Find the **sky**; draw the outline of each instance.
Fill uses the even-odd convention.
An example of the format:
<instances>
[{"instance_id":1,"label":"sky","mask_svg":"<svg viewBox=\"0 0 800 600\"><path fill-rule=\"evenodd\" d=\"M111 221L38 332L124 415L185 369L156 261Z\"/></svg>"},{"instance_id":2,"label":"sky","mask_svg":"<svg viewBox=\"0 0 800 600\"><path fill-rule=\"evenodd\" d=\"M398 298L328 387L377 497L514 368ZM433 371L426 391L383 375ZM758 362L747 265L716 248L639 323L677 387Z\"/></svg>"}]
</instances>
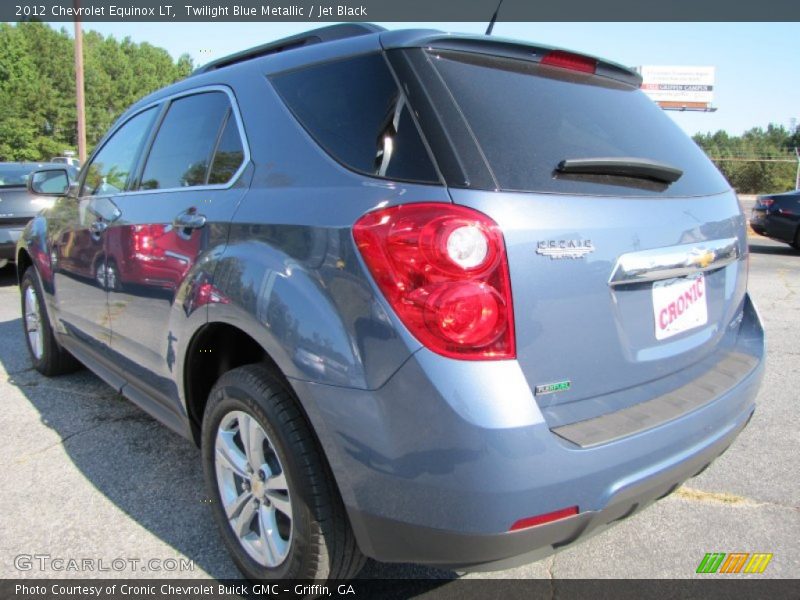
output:
<instances>
[{"instance_id":1,"label":"sky","mask_svg":"<svg viewBox=\"0 0 800 600\"><path fill-rule=\"evenodd\" d=\"M499 21L495 26L493 35L560 47L593 55L629 66L656 65L714 66L716 70L714 105L719 109L715 112L668 112L689 135L722 130L737 135L755 126L766 127L770 122L789 127L794 119L800 125L800 63L796 44L800 36L800 23L510 23ZM83 24L84 29L163 47L175 58L185 53L190 55L197 66L216 58L250 47L307 30L309 22L293 23L247 22L160 23L111 22ZM484 33L486 23L420 23L378 23L388 29L415 28L430 28L453 32ZM72 23L51 23L56 28L65 27L72 33Z\"/></svg>"}]
</instances>

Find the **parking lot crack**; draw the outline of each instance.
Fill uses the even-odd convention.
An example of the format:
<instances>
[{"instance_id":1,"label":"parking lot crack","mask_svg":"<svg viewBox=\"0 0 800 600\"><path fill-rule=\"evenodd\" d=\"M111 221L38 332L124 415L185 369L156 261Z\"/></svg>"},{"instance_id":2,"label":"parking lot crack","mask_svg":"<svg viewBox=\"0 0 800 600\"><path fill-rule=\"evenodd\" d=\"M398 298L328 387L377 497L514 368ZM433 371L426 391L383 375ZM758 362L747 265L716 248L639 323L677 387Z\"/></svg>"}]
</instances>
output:
<instances>
[{"instance_id":1,"label":"parking lot crack","mask_svg":"<svg viewBox=\"0 0 800 600\"><path fill-rule=\"evenodd\" d=\"M786 296L781 300L787 300L796 294L796 292L793 288L789 280L787 279L788 271L787 269L778 269L777 273L780 281L787 292Z\"/></svg>"},{"instance_id":2,"label":"parking lot crack","mask_svg":"<svg viewBox=\"0 0 800 600\"><path fill-rule=\"evenodd\" d=\"M63 446L70 440L74 438L91 432L106 425L123 421L140 418L139 415L127 414L119 417L104 419L97 423L91 426L71 433L61 438L56 442L44 447L16 458L13 462L18 463L23 463L33 457L44 453L56 447ZM153 421L154 426L157 423Z\"/></svg>"},{"instance_id":3,"label":"parking lot crack","mask_svg":"<svg viewBox=\"0 0 800 600\"><path fill-rule=\"evenodd\" d=\"M11 374L7 379L8 383L20 389L33 388L40 388L60 392L67 393L71 395L78 395L94 399L111 399L120 397L118 393L114 392L113 394L98 396L98 394L69 387L65 387L54 385L47 381L29 380L19 380L12 376L26 372L21 371Z\"/></svg>"}]
</instances>

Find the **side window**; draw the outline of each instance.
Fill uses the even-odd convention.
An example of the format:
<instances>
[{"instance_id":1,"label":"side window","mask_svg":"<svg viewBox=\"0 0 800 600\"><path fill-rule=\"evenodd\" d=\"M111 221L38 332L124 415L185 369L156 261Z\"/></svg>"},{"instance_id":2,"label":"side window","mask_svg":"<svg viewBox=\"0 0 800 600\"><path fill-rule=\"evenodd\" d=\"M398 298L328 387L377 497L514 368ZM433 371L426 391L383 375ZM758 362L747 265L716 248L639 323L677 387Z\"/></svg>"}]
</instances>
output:
<instances>
[{"instance_id":1,"label":"side window","mask_svg":"<svg viewBox=\"0 0 800 600\"><path fill-rule=\"evenodd\" d=\"M227 131L226 122L231 120L237 141L230 139L233 134L228 134L227 146L232 153L236 152L236 142L238 142L239 160L226 179L222 169L218 169L216 183L225 183L238 168L243 154L235 119L227 118L230 111L230 104L227 94L220 92L205 92L175 99L170 105L153 143L142 174L140 189L164 189L204 185L209 182L210 165L224 162L221 157L215 158L214 153L219 142L221 150Z\"/></svg>"},{"instance_id":2,"label":"side window","mask_svg":"<svg viewBox=\"0 0 800 600\"><path fill-rule=\"evenodd\" d=\"M278 92L294 115L320 146L340 162L352 169L375 176L422 182L439 183L438 176L408 107L382 55L372 54L310 67L274 76L272 81Z\"/></svg>"},{"instance_id":3,"label":"side window","mask_svg":"<svg viewBox=\"0 0 800 600\"><path fill-rule=\"evenodd\" d=\"M228 182L240 167L244 159L244 150L236 120L232 113L229 109L225 127L218 143L212 163L208 179L208 184L223 184Z\"/></svg>"},{"instance_id":4,"label":"side window","mask_svg":"<svg viewBox=\"0 0 800 600\"><path fill-rule=\"evenodd\" d=\"M134 166L138 154L156 115L157 112L155 106L140 113L129 120L117 130L109 140L105 143L86 168L87 172L80 195L85 196L103 195L116 193L125 189Z\"/></svg>"}]
</instances>

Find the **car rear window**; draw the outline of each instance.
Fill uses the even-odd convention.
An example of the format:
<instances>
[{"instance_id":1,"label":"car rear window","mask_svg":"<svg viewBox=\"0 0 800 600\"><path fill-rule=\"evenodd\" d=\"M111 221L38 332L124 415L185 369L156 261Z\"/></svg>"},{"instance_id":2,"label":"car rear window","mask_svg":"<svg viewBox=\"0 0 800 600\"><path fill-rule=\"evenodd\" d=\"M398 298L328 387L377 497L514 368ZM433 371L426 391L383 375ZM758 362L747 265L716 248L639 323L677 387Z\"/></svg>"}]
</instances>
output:
<instances>
[{"instance_id":1,"label":"car rear window","mask_svg":"<svg viewBox=\"0 0 800 600\"><path fill-rule=\"evenodd\" d=\"M605 78L540 65L530 61L466 52L430 49L407 51L417 54L415 63L427 62L427 72L435 71L439 87L443 83L448 93L433 99L434 104L456 103L457 111L438 106L437 115L457 115L476 142L498 188L509 191L523 191L626 195L658 194L671 195L697 195L717 193L728 189L728 184L694 142L655 104L636 88ZM555 169L563 159L632 157L658 161L683 170L682 178L670 185L614 176L556 174Z\"/></svg>"},{"instance_id":2,"label":"car rear window","mask_svg":"<svg viewBox=\"0 0 800 600\"><path fill-rule=\"evenodd\" d=\"M418 182L440 183L438 175L404 97L381 54L371 54L317 65L270 77L273 84L293 114L319 145L338 161L351 169L374 176Z\"/></svg>"},{"instance_id":3,"label":"car rear window","mask_svg":"<svg viewBox=\"0 0 800 600\"><path fill-rule=\"evenodd\" d=\"M34 170L35 166L25 165L0 165L0 187L14 187L25 186L29 175L32 170Z\"/></svg>"}]
</instances>

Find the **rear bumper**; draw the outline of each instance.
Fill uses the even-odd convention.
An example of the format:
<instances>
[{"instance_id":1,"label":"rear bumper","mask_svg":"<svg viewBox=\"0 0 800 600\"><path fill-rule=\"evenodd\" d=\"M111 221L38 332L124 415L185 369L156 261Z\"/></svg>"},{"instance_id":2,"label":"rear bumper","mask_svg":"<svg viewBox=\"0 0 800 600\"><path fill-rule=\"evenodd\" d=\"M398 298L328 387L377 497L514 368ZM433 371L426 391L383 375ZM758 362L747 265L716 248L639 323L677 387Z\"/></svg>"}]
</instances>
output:
<instances>
[{"instance_id":1,"label":"rear bumper","mask_svg":"<svg viewBox=\"0 0 800 600\"><path fill-rule=\"evenodd\" d=\"M16 262L15 250L16 252L16 243L25 225L13 225L11 226L0 226L0 260L12 262Z\"/></svg>"},{"instance_id":2,"label":"rear bumper","mask_svg":"<svg viewBox=\"0 0 800 600\"><path fill-rule=\"evenodd\" d=\"M516 361L473 363L443 359L423 350L416 353L379 390L365 391L292 381L326 452L363 553L384 562L414 562L452 568L495 569L536 559L601 530L675 489L681 482L702 470L729 446L754 413L754 402L763 374L763 333L756 311L747 297L734 351L751 357L751 368L729 387L687 411L667 414L667 420L584 448L554 433L540 411ZM578 505L579 515L509 534L514 521Z\"/></svg>"},{"instance_id":3,"label":"rear bumper","mask_svg":"<svg viewBox=\"0 0 800 600\"><path fill-rule=\"evenodd\" d=\"M601 532L617 522L629 517L659 499L671 493L687 479L699 473L726 450L749 421L753 413L746 412L722 434L681 462L633 484L612 496L605 507L598 510L583 511L572 517L520 531L485 535L463 533L416 526L351 510L351 519L359 540L367 540L370 545L362 550L384 562L415 562L443 568L473 570L497 570L510 568L541 559L576 542Z\"/></svg>"},{"instance_id":4,"label":"rear bumper","mask_svg":"<svg viewBox=\"0 0 800 600\"><path fill-rule=\"evenodd\" d=\"M749 223L752 229L758 233L763 234L764 230L765 232L766 211L762 209L753 209L749 219Z\"/></svg>"},{"instance_id":5,"label":"rear bumper","mask_svg":"<svg viewBox=\"0 0 800 600\"><path fill-rule=\"evenodd\" d=\"M754 210L751 215L749 222L751 229L758 234L780 242L792 244L795 240L797 224L787 220L787 217L775 212L769 212L765 210Z\"/></svg>"}]
</instances>

